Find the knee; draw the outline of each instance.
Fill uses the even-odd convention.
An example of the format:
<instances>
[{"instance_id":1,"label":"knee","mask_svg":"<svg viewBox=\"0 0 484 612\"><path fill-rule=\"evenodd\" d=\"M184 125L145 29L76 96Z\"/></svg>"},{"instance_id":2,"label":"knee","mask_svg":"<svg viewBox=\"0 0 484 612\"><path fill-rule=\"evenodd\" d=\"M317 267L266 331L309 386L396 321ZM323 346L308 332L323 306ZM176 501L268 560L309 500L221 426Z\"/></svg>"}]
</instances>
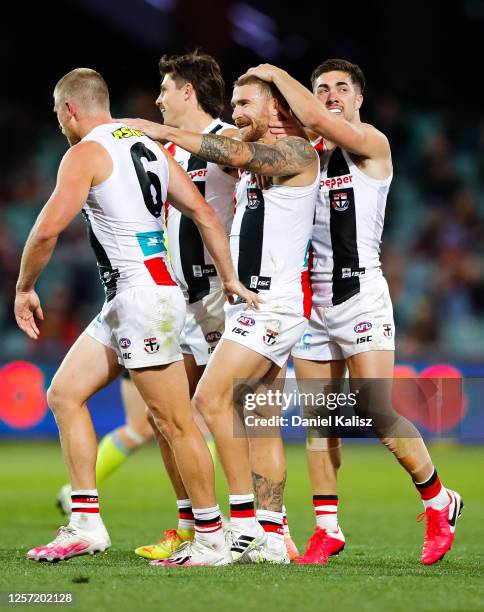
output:
<instances>
[{"instance_id":1,"label":"knee","mask_svg":"<svg viewBox=\"0 0 484 612\"><path fill-rule=\"evenodd\" d=\"M195 409L200 413L208 426L218 417L222 409L222 403L221 398L214 393L211 393L208 388L199 386L193 395L192 404Z\"/></svg>"},{"instance_id":2,"label":"knee","mask_svg":"<svg viewBox=\"0 0 484 612\"><path fill-rule=\"evenodd\" d=\"M51 410L56 417L60 416L70 408L72 404L72 398L64 385L57 383L54 379L47 391L47 402Z\"/></svg>"},{"instance_id":3,"label":"knee","mask_svg":"<svg viewBox=\"0 0 484 612\"><path fill-rule=\"evenodd\" d=\"M166 415L155 406L151 406L151 413L150 422L155 432L157 431L161 433L164 438L170 443L182 436L190 433L190 426L194 425L192 416L189 412L185 415L181 413Z\"/></svg>"}]
</instances>

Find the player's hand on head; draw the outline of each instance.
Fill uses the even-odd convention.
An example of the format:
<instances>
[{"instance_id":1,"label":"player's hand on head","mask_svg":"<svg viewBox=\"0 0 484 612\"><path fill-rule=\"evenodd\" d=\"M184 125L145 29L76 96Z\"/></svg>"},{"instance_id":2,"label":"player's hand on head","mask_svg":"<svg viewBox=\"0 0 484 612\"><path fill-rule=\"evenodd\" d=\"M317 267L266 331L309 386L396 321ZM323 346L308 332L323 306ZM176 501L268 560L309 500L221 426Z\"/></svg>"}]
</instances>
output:
<instances>
[{"instance_id":1,"label":"player's hand on head","mask_svg":"<svg viewBox=\"0 0 484 612\"><path fill-rule=\"evenodd\" d=\"M128 126L138 130L142 131L145 135L154 140L166 140L166 127L162 124L151 121L145 119L137 118L122 118L120 119L115 119L114 121L126 124Z\"/></svg>"},{"instance_id":2,"label":"player's hand on head","mask_svg":"<svg viewBox=\"0 0 484 612\"><path fill-rule=\"evenodd\" d=\"M223 290L230 304L234 304L236 300L234 296L237 296L243 300L246 304L245 309L250 307L258 309L260 303L264 303L264 300L257 294L247 289L237 278L223 283Z\"/></svg>"},{"instance_id":3,"label":"player's hand on head","mask_svg":"<svg viewBox=\"0 0 484 612\"><path fill-rule=\"evenodd\" d=\"M265 63L249 69L242 75L238 78L242 78L250 76L256 77L264 81L268 82L272 82L276 71L280 69L268 63Z\"/></svg>"},{"instance_id":4,"label":"player's hand on head","mask_svg":"<svg viewBox=\"0 0 484 612\"><path fill-rule=\"evenodd\" d=\"M37 294L34 290L27 292L17 292L15 297L14 310L16 321L20 329L26 333L30 338L36 340L40 334L36 320L43 320L44 317L39 298Z\"/></svg>"},{"instance_id":5,"label":"player's hand on head","mask_svg":"<svg viewBox=\"0 0 484 612\"><path fill-rule=\"evenodd\" d=\"M256 184L259 189L263 190L268 189L272 186L273 182L273 177L251 173L251 181Z\"/></svg>"},{"instance_id":6,"label":"player's hand on head","mask_svg":"<svg viewBox=\"0 0 484 612\"><path fill-rule=\"evenodd\" d=\"M279 119L269 122L269 130L278 138L293 136L309 139L304 127L294 115L291 110L283 108L279 108Z\"/></svg>"}]
</instances>

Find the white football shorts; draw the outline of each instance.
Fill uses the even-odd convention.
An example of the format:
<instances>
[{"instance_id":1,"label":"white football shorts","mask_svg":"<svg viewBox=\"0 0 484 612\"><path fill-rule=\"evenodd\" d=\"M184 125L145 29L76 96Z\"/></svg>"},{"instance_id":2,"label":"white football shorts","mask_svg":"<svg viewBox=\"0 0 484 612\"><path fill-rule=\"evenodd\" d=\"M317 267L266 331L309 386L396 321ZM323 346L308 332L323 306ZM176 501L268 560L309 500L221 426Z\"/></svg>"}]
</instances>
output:
<instances>
[{"instance_id":1,"label":"white football shorts","mask_svg":"<svg viewBox=\"0 0 484 612\"><path fill-rule=\"evenodd\" d=\"M222 339L231 340L249 348L273 361L277 366L282 367L288 359L291 349L305 331L308 321L304 316L293 311L282 304L270 303L259 304L260 309L244 309L244 304L226 305L226 315L225 330Z\"/></svg>"},{"instance_id":2,"label":"white football shorts","mask_svg":"<svg viewBox=\"0 0 484 612\"><path fill-rule=\"evenodd\" d=\"M134 287L124 290L104 305L99 315L95 317L86 329L86 333L98 341L114 350L117 354L119 363L129 369L168 364L183 359L180 343L180 336L185 319L186 305L182 291L176 286L155 286Z\"/></svg>"},{"instance_id":3,"label":"white football shorts","mask_svg":"<svg viewBox=\"0 0 484 612\"><path fill-rule=\"evenodd\" d=\"M360 353L375 350L395 350L395 331L392 305L387 283L383 276L371 282L358 293L341 304L326 307L313 305L308 327L291 352L293 358L320 361L343 360Z\"/></svg>"},{"instance_id":4,"label":"white football shorts","mask_svg":"<svg viewBox=\"0 0 484 612\"><path fill-rule=\"evenodd\" d=\"M184 354L190 354L194 356L195 361L198 366L206 365L212 352L213 352L224 331L225 313L224 308L226 301L225 293L220 289L189 305L188 303L184 327L181 334L180 343L181 349Z\"/></svg>"}]
</instances>

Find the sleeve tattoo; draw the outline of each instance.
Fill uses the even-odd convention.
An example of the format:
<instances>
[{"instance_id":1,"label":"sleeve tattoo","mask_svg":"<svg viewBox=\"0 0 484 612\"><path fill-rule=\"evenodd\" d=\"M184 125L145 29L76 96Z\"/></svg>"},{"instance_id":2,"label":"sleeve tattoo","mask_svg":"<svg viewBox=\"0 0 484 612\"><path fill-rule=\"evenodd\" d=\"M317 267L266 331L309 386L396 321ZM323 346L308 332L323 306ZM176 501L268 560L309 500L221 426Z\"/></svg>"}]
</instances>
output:
<instances>
[{"instance_id":1,"label":"sleeve tattoo","mask_svg":"<svg viewBox=\"0 0 484 612\"><path fill-rule=\"evenodd\" d=\"M281 512L283 503L283 495L286 479L286 473L285 471L283 480L279 482L275 482L268 478L252 471L253 486L258 508L277 512Z\"/></svg>"},{"instance_id":2,"label":"sleeve tattoo","mask_svg":"<svg viewBox=\"0 0 484 612\"><path fill-rule=\"evenodd\" d=\"M221 165L236 167L241 167L258 174L264 174L270 176L282 176L296 174L316 160L316 153L308 141L299 137L291 137L282 139L271 145L247 142L242 142L222 136L210 134L204 134L202 138L201 146L197 155L203 159Z\"/></svg>"}]
</instances>

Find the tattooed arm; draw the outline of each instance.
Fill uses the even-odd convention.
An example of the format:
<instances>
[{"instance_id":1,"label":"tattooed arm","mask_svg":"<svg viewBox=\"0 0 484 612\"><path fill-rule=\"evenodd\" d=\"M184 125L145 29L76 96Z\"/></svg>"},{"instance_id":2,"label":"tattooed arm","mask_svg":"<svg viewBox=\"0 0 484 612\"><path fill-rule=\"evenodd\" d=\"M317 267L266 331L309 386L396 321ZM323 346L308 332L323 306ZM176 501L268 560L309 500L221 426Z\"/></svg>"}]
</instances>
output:
<instances>
[{"instance_id":1,"label":"tattooed arm","mask_svg":"<svg viewBox=\"0 0 484 612\"><path fill-rule=\"evenodd\" d=\"M311 164L317 165L318 160L317 155L307 140L299 137L282 138L269 145L258 143L244 142L218 135L210 134L199 134L162 125L163 137L204 160L229 167L242 168L255 173L270 176L293 176L299 174L308 169Z\"/></svg>"}]
</instances>

